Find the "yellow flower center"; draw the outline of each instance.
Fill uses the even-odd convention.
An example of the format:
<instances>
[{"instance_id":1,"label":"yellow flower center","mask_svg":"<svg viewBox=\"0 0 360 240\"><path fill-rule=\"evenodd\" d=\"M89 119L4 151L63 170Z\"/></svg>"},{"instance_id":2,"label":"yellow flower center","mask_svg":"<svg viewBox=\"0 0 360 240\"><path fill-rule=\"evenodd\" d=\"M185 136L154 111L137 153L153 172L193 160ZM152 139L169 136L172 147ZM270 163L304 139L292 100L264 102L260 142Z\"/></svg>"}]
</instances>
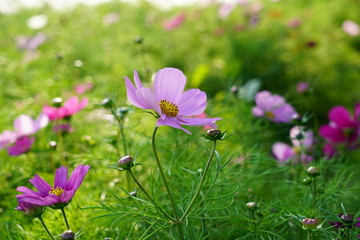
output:
<instances>
[{"instance_id":1,"label":"yellow flower center","mask_svg":"<svg viewBox=\"0 0 360 240\"><path fill-rule=\"evenodd\" d=\"M52 189L48 192L55 195L59 196L65 191L60 187L56 187L55 189L51 188Z\"/></svg>"},{"instance_id":2,"label":"yellow flower center","mask_svg":"<svg viewBox=\"0 0 360 240\"><path fill-rule=\"evenodd\" d=\"M166 100L161 100L159 104L162 112L163 113L166 115L171 117L175 117L178 113L178 107L174 104Z\"/></svg>"},{"instance_id":3,"label":"yellow flower center","mask_svg":"<svg viewBox=\"0 0 360 240\"><path fill-rule=\"evenodd\" d=\"M271 119L275 117L274 113L270 112L266 112L265 115L267 117Z\"/></svg>"}]
</instances>

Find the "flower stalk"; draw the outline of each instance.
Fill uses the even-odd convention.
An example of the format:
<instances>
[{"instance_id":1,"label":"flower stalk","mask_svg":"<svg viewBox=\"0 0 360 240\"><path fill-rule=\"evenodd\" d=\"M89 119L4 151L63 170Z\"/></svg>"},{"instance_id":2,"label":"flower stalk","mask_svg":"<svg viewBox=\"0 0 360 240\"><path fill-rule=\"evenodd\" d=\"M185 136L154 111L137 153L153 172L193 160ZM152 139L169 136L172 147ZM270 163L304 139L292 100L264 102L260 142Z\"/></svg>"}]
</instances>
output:
<instances>
[{"instance_id":1,"label":"flower stalk","mask_svg":"<svg viewBox=\"0 0 360 240\"><path fill-rule=\"evenodd\" d=\"M68 230L70 230L70 227L65 213L64 208L60 208L65 222L67 229Z\"/></svg>"},{"instance_id":2,"label":"flower stalk","mask_svg":"<svg viewBox=\"0 0 360 240\"><path fill-rule=\"evenodd\" d=\"M38 216L39 219L42 224L42 225L49 236L52 240L56 240L55 239L50 232L44 222L41 216L42 215Z\"/></svg>"}]
</instances>

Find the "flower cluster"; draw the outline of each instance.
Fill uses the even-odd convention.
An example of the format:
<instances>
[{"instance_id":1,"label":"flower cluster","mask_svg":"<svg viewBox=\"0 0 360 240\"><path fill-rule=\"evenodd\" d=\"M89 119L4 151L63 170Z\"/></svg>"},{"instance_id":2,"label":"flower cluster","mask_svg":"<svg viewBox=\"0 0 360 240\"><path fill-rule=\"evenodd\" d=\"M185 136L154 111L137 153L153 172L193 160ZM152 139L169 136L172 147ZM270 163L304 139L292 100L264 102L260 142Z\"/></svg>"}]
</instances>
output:
<instances>
[{"instance_id":1,"label":"flower cluster","mask_svg":"<svg viewBox=\"0 0 360 240\"><path fill-rule=\"evenodd\" d=\"M360 103L355 105L354 117L352 116L347 109L342 106L336 106L331 109L328 114L328 117L330 121L329 124L324 125L319 128L319 134L327 141L323 149L324 154L330 157L334 155L340 148L353 149L360 147L359 141L360 131Z\"/></svg>"},{"instance_id":2,"label":"flower cluster","mask_svg":"<svg viewBox=\"0 0 360 240\"><path fill-rule=\"evenodd\" d=\"M274 122L283 123L289 123L298 116L297 112L294 109L290 104L288 104L282 96L276 94L272 94L267 91L261 91L256 94L255 98L256 106L252 108L252 112L254 116L260 117L264 117Z\"/></svg>"},{"instance_id":3,"label":"flower cluster","mask_svg":"<svg viewBox=\"0 0 360 240\"><path fill-rule=\"evenodd\" d=\"M290 131L290 138L293 146L280 142L276 142L272 147L272 153L280 163L282 163L292 159L293 163L307 163L312 161L313 157L308 154L312 149L314 142L314 135L312 131L305 128L301 126L294 126Z\"/></svg>"},{"instance_id":4,"label":"flower cluster","mask_svg":"<svg viewBox=\"0 0 360 240\"><path fill-rule=\"evenodd\" d=\"M41 129L47 126L49 121L48 117L44 114L40 114L36 120L27 115L23 114L14 120L14 131L4 130L0 135L0 149L6 148L10 156L17 156L27 152L31 149L32 145L36 138L32 136Z\"/></svg>"}]
</instances>

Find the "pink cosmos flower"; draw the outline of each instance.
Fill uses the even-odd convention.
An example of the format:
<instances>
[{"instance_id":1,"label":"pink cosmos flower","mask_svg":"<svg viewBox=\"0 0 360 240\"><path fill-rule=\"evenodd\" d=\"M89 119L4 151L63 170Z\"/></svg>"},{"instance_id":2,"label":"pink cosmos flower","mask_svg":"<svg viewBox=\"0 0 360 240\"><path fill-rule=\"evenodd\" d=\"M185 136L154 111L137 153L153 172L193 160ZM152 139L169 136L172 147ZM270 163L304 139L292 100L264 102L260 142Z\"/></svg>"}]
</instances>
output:
<instances>
[{"instance_id":1,"label":"pink cosmos flower","mask_svg":"<svg viewBox=\"0 0 360 240\"><path fill-rule=\"evenodd\" d=\"M349 20L345 20L347 21L344 21L342 25L342 29L348 34L352 36L356 36L360 34L360 29L359 25L355 22Z\"/></svg>"},{"instance_id":2,"label":"pink cosmos flower","mask_svg":"<svg viewBox=\"0 0 360 240\"><path fill-rule=\"evenodd\" d=\"M195 116L201 113L205 110L207 103L207 99L206 94L198 89L191 89L185 92L184 89L186 82L186 77L180 70L173 68L165 68L158 71L155 77L153 89L143 87L137 72L134 70L134 75L135 87L128 77L125 77L125 81L127 90L127 97L130 103L135 106L144 109L153 109L159 116L156 127L164 125L180 129L189 134L191 134L187 129L183 129L181 125L200 126L211 126L212 128L216 128L215 122L222 118L201 118L185 117L188 116Z\"/></svg>"},{"instance_id":3,"label":"pink cosmos flower","mask_svg":"<svg viewBox=\"0 0 360 240\"><path fill-rule=\"evenodd\" d=\"M36 120L33 120L30 116L23 114L22 114L14 120L14 125L15 133L16 133L18 137L31 135L35 133L48 125L49 120L48 116L44 114L40 114Z\"/></svg>"},{"instance_id":4,"label":"pink cosmos flower","mask_svg":"<svg viewBox=\"0 0 360 240\"><path fill-rule=\"evenodd\" d=\"M226 3L222 4L221 4L218 10L218 15L221 19L225 19L226 17L230 15L230 14L233 10L235 6L234 4Z\"/></svg>"},{"instance_id":5,"label":"pink cosmos flower","mask_svg":"<svg viewBox=\"0 0 360 240\"><path fill-rule=\"evenodd\" d=\"M12 131L6 130L0 134L0 149L2 149L6 147L10 144L15 142L17 137L16 133Z\"/></svg>"},{"instance_id":6,"label":"pink cosmos flower","mask_svg":"<svg viewBox=\"0 0 360 240\"><path fill-rule=\"evenodd\" d=\"M168 31L175 29L182 25L186 18L186 14L185 13L181 13L170 19L163 22L163 28Z\"/></svg>"},{"instance_id":7,"label":"pink cosmos flower","mask_svg":"<svg viewBox=\"0 0 360 240\"><path fill-rule=\"evenodd\" d=\"M33 142L34 144L35 139L34 137L22 136L24 137L17 138L13 145L7 147L8 153L10 156L17 156L27 152L31 149Z\"/></svg>"},{"instance_id":8,"label":"pink cosmos flower","mask_svg":"<svg viewBox=\"0 0 360 240\"><path fill-rule=\"evenodd\" d=\"M80 95L81 94L83 94L88 91L92 89L93 89L94 85L94 83L90 82L86 82L88 83L80 84L76 85L74 89L76 93Z\"/></svg>"},{"instance_id":9,"label":"pink cosmos flower","mask_svg":"<svg viewBox=\"0 0 360 240\"><path fill-rule=\"evenodd\" d=\"M48 116L50 120L54 120L61 119L72 116L81 110L87 105L89 101L88 98L84 98L80 101L78 97L76 95L65 101L64 106L60 107L44 106L43 109L43 113L44 113Z\"/></svg>"},{"instance_id":10,"label":"pink cosmos flower","mask_svg":"<svg viewBox=\"0 0 360 240\"><path fill-rule=\"evenodd\" d=\"M54 182L54 186L52 187L44 180L36 174L35 177L28 181L39 191L37 192L32 190L26 187L22 186L18 187L16 190L24 194L22 194L15 196L23 202L36 205L43 206L50 206L54 208L61 208L67 205L72 199L78 189L82 183L90 167L89 165L78 165L74 170L68 180L68 171L67 167L62 166L56 170L56 173Z\"/></svg>"},{"instance_id":11,"label":"pink cosmos flower","mask_svg":"<svg viewBox=\"0 0 360 240\"><path fill-rule=\"evenodd\" d=\"M284 143L280 142L275 143L272 147L272 152L276 159L281 163L283 163L293 158L293 163L306 163L312 161L313 157L307 154L311 149L314 143L314 136L312 131L307 130L303 127L299 126L294 126L290 131L290 135L292 146Z\"/></svg>"},{"instance_id":12,"label":"pink cosmos flower","mask_svg":"<svg viewBox=\"0 0 360 240\"><path fill-rule=\"evenodd\" d=\"M299 82L296 86L296 88L297 92L301 94L305 92L309 89L309 83L307 82Z\"/></svg>"},{"instance_id":13,"label":"pink cosmos flower","mask_svg":"<svg viewBox=\"0 0 360 240\"><path fill-rule=\"evenodd\" d=\"M354 117L350 114L348 110L342 106L335 106L329 111L328 116L330 120L329 124L321 126L319 130L319 133L328 143L324 149L324 154L332 153L336 146L340 145L344 145L349 149L353 149L359 147L358 141L360 134L360 103L355 105Z\"/></svg>"},{"instance_id":14,"label":"pink cosmos flower","mask_svg":"<svg viewBox=\"0 0 360 240\"><path fill-rule=\"evenodd\" d=\"M256 94L255 99L257 106L252 108L252 112L254 116L260 117L264 117L274 122L278 122L287 123L291 122L297 115L297 113L291 105L287 103L283 97L279 95L275 94L274 95L267 91L261 91Z\"/></svg>"}]
</instances>

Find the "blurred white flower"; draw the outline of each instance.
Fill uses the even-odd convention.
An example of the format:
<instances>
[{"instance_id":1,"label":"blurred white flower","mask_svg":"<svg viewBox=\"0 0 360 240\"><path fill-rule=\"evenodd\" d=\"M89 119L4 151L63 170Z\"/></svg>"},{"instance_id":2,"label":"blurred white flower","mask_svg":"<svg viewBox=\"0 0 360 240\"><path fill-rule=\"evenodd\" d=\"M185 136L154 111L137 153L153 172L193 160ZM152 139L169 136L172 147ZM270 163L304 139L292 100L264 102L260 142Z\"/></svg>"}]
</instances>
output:
<instances>
[{"instance_id":1,"label":"blurred white flower","mask_svg":"<svg viewBox=\"0 0 360 240\"><path fill-rule=\"evenodd\" d=\"M348 20L347 20L343 22L342 27L344 31L348 34L352 36L356 36L360 34L360 28L358 24L352 21Z\"/></svg>"},{"instance_id":2,"label":"blurred white flower","mask_svg":"<svg viewBox=\"0 0 360 240\"><path fill-rule=\"evenodd\" d=\"M44 27L48 23L48 19L46 15L35 15L30 18L29 18L27 22L27 26L32 29L40 29Z\"/></svg>"}]
</instances>

